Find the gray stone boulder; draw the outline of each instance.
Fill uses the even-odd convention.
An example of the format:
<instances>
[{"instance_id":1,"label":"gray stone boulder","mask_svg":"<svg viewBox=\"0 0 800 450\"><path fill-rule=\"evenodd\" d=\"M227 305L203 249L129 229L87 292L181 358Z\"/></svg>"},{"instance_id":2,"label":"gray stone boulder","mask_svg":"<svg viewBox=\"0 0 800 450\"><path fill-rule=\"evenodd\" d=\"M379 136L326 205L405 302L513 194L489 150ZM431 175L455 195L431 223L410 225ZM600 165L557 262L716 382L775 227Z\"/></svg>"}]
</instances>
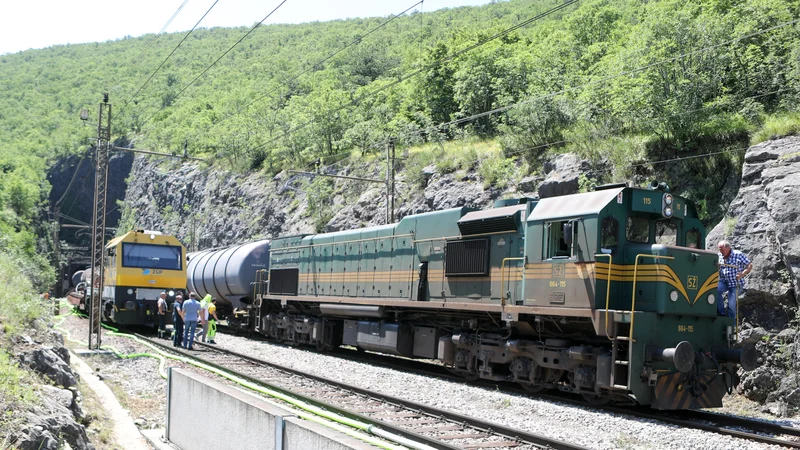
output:
<instances>
[{"instance_id":1,"label":"gray stone boulder","mask_svg":"<svg viewBox=\"0 0 800 450\"><path fill-rule=\"evenodd\" d=\"M739 340L743 343L757 343L769 338L771 334L764 329L760 327L755 328L747 329L740 330L739 335Z\"/></svg>"},{"instance_id":2,"label":"gray stone boulder","mask_svg":"<svg viewBox=\"0 0 800 450\"><path fill-rule=\"evenodd\" d=\"M579 192L579 182L581 174L589 175L591 167L588 161L582 160L575 154L568 153L559 155L552 161L545 162L544 167L544 171L548 176L538 187L538 193L540 198L550 197L573 194Z\"/></svg>"},{"instance_id":3,"label":"gray stone boulder","mask_svg":"<svg viewBox=\"0 0 800 450\"><path fill-rule=\"evenodd\" d=\"M738 392L748 398L759 403L764 403L772 392L778 387L781 381L781 376L775 372L769 367L763 365L746 374L741 381L738 387Z\"/></svg>"},{"instance_id":4,"label":"gray stone boulder","mask_svg":"<svg viewBox=\"0 0 800 450\"><path fill-rule=\"evenodd\" d=\"M797 286L800 281L800 199L800 137L795 136L769 141L752 147L746 152L741 182L737 196L730 205L725 218L708 235L706 244L709 249L716 249L717 241L728 239L735 248L745 253L753 263L753 270L748 279L747 290L739 305L741 314L753 322L774 330L783 329L793 318L796 307Z\"/></svg>"},{"instance_id":5,"label":"gray stone boulder","mask_svg":"<svg viewBox=\"0 0 800 450\"><path fill-rule=\"evenodd\" d=\"M76 401L76 392L78 392L45 385L40 387L40 396L43 402L30 411L25 412L26 425L15 438L15 446L21 450L34 450L45 449L58 450L64 448L64 442L68 443L71 448L79 450L90 450L94 449L87 436L85 426L78 422L83 416L83 412Z\"/></svg>"},{"instance_id":6,"label":"gray stone boulder","mask_svg":"<svg viewBox=\"0 0 800 450\"><path fill-rule=\"evenodd\" d=\"M21 366L26 367L48 378L56 384L68 388L77 385L77 381L78 375L74 373L69 365L69 354L67 349L62 346L39 348L19 355Z\"/></svg>"}]
</instances>

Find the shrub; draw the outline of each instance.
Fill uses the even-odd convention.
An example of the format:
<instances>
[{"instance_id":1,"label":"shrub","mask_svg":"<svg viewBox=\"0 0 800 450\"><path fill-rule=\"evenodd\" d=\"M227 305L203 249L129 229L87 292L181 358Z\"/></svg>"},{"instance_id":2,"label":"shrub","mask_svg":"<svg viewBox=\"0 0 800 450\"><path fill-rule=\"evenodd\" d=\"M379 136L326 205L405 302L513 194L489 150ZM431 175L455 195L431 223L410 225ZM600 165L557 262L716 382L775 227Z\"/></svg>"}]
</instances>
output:
<instances>
[{"instance_id":1,"label":"shrub","mask_svg":"<svg viewBox=\"0 0 800 450\"><path fill-rule=\"evenodd\" d=\"M795 135L800 133L800 112L790 112L772 115L766 118L762 127L754 133L751 138L751 144L756 144L767 140L790 135Z\"/></svg>"}]
</instances>

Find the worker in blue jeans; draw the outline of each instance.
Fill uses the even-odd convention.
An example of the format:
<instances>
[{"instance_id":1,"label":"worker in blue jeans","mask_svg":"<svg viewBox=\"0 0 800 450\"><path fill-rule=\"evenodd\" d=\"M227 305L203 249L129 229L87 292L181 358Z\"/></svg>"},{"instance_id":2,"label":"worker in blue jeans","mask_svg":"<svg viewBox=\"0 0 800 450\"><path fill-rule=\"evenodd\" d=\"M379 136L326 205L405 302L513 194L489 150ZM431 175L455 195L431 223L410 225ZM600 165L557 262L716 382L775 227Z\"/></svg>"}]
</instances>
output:
<instances>
[{"instance_id":1,"label":"worker in blue jeans","mask_svg":"<svg viewBox=\"0 0 800 450\"><path fill-rule=\"evenodd\" d=\"M745 286L745 281L744 277L752 271L752 263L744 254L739 251L732 249L729 241L722 241L718 243L719 254L719 280L718 289L719 299L717 307L719 316L727 316L736 319L737 309L737 296L740 296ZM724 304L723 295L727 291L728 304L727 302L727 312Z\"/></svg>"},{"instance_id":2,"label":"worker in blue jeans","mask_svg":"<svg viewBox=\"0 0 800 450\"><path fill-rule=\"evenodd\" d=\"M193 342L199 316L200 308L201 310L200 304L197 300L195 295L190 294L190 298L183 303L183 307L181 313L185 325L183 347L189 350L193 350Z\"/></svg>"}]
</instances>

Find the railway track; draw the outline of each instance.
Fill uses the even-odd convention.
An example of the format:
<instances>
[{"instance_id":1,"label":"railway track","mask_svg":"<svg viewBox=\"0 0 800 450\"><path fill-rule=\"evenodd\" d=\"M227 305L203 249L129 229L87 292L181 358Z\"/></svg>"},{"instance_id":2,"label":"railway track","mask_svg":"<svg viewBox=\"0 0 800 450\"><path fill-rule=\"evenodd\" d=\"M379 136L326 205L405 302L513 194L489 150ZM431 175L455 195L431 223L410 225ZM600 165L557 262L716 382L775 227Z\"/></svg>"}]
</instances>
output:
<instances>
[{"instance_id":1,"label":"railway track","mask_svg":"<svg viewBox=\"0 0 800 450\"><path fill-rule=\"evenodd\" d=\"M642 407L627 407L590 405L583 400L567 394L552 394L546 393L532 394L509 383L477 382L472 383L522 395L535 397L583 407L589 407L614 413L638 417L687 428L692 428L767 444L800 449L800 429L790 426L699 410L683 410L679 412L660 411ZM412 360L402 360L396 357L341 349L333 353L347 359L380 365L387 368L459 381L464 381L463 377L448 372L443 366Z\"/></svg>"},{"instance_id":2,"label":"railway track","mask_svg":"<svg viewBox=\"0 0 800 450\"><path fill-rule=\"evenodd\" d=\"M362 422L371 424L430 447L444 450L467 449L511 449L520 450L544 448L570 450L584 448L573 444L483 421L470 417L390 396L385 395L281 366L242 354L203 344L195 343L197 351L189 352L176 349L170 345L139 335L140 338L166 351L176 353L301 400Z\"/></svg>"},{"instance_id":3,"label":"railway track","mask_svg":"<svg viewBox=\"0 0 800 450\"><path fill-rule=\"evenodd\" d=\"M510 383L498 383L477 381L471 383L520 395L549 400L587 408L585 407L662 422L682 427L702 430L767 444L800 449L800 428L752 419L699 410L660 411L642 407L622 407L610 405L606 406L589 405L586 401L570 394L548 393L532 394ZM465 380L461 377L450 373L442 366L423 362L402 360L402 365L398 364L396 357L342 350L338 353L349 359L389 368L454 380Z\"/></svg>"}]
</instances>

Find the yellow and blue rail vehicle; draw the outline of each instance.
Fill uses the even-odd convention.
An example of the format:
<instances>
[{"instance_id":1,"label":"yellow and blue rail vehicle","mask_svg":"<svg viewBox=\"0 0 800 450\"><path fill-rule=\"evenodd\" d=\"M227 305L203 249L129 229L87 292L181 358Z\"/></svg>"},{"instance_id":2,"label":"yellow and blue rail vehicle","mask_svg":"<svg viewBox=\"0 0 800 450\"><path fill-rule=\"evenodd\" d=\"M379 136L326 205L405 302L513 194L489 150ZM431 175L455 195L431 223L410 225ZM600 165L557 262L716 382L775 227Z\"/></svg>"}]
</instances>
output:
<instances>
[{"instance_id":1,"label":"yellow and blue rail vehicle","mask_svg":"<svg viewBox=\"0 0 800 450\"><path fill-rule=\"evenodd\" d=\"M255 332L284 341L327 348L343 345L409 357L437 359L466 378L516 382L531 391L554 389L576 393L597 404L612 401L649 405L658 409L684 409L721 406L724 393L735 385L737 368L754 369L757 359L754 347L737 344L735 319L717 316L717 253L704 250L706 233L692 201L670 193L667 185L654 183L649 190L622 185L606 185L592 192L542 199L499 200L493 209L479 210L464 207L408 216L395 224L326 234L294 236L272 240L269 268L255 284Z\"/></svg>"},{"instance_id":2,"label":"yellow and blue rail vehicle","mask_svg":"<svg viewBox=\"0 0 800 450\"><path fill-rule=\"evenodd\" d=\"M170 309L177 292L185 290L187 284L186 263L186 250L176 237L153 231L135 230L111 240L106 246L104 283L102 297L102 310L104 320L121 325L157 326L157 301L162 291L167 293L167 304ZM167 322L171 322L171 312L167 317Z\"/></svg>"}]
</instances>

